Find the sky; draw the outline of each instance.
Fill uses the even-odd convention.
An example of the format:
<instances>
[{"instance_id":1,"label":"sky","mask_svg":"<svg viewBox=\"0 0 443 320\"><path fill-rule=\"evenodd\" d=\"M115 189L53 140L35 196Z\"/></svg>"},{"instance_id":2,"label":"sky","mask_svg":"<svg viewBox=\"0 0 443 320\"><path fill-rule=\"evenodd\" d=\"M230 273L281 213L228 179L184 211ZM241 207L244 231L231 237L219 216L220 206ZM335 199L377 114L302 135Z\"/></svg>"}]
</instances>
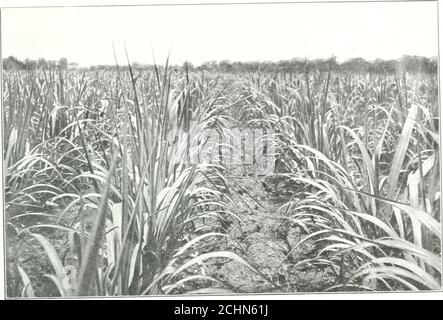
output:
<instances>
[{"instance_id":1,"label":"sky","mask_svg":"<svg viewBox=\"0 0 443 320\"><path fill-rule=\"evenodd\" d=\"M113 45L119 63L126 63L124 51L126 45L130 61L136 61L141 63L164 62L168 54L172 63L180 64L187 60L197 65L212 60L251 61L276 61L294 58L327 58L334 54L340 62L355 57L362 57L368 60L400 58L403 54L429 56L438 56L437 2L389 2L385 3L318 3L180 6L43 8L1 9L2 57L13 55L20 59L41 57L54 60L64 57L83 66L115 63Z\"/></svg>"}]
</instances>

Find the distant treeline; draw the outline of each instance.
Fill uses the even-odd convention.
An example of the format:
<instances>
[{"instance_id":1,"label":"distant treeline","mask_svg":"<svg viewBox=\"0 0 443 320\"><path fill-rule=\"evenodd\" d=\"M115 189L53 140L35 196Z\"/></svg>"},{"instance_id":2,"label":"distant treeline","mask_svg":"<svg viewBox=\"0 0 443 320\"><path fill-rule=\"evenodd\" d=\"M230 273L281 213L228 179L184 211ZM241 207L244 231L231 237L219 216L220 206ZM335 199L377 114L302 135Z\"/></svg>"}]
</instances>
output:
<instances>
[{"instance_id":1,"label":"distant treeline","mask_svg":"<svg viewBox=\"0 0 443 320\"><path fill-rule=\"evenodd\" d=\"M337 71L359 73L393 73L401 71L405 71L409 73L421 73L436 74L438 71L438 65L436 57L429 58L421 56L410 56L406 55L401 58L394 60L387 60L377 59L374 61L367 61L362 58L356 58L348 60L342 63L338 63L335 57L328 59L318 59L312 60L295 58L290 60L284 60L276 62L266 61L261 61L245 62L224 60L220 61L209 61L197 66L187 62L180 66L170 66L177 69L186 69L190 71L200 71L204 70L208 71L236 73L241 72L304 72L305 70L314 71L326 71L330 69ZM28 59L21 61L14 57L10 57L3 59L3 70L30 70L44 68L79 69L84 70L112 70L116 69L116 65L100 65L83 68L79 68L77 63L69 63L65 57L57 61L53 60L46 60L42 58L36 60ZM135 69L151 69L155 66L134 62L130 65Z\"/></svg>"},{"instance_id":2,"label":"distant treeline","mask_svg":"<svg viewBox=\"0 0 443 320\"><path fill-rule=\"evenodd\" d=\"M68 60L66 58L62 58L57 61L55 60L48 60L41 58L34 60L28 58L22 61L12 56L8 56L10 57L3 59L3 70L30 70L44 68L48 68L59 67L63 69L67 69L69 67L75 67L78 65L74 63L68 64Z\"/></svg>"},{"instance_id":3,"label":"distant treeline","mask_svg":"<svg viewBox=\"0 0 443 320\"><path fill-rule=\"evenodd\" d=\"M284 60L276 62L264 61L266 62L233 62L225 60L220 62L214 61L207 62L199 66L188 65L188 69L207 70L219 70L225 72L255 72L259 71L268 72L304 72L305 70L314 71L328 71L330 68L335 71L359 73L393 73L405 70L409 73L429 73L436 74L438 70L437 58L430 58L419 56L403 56L402 58L394 60L385 60L379 59L370 62L360 58L356 58L348 60L339 64L335 58L310 60L297 58L289 60Z\"/></svg>"}]
</instances>

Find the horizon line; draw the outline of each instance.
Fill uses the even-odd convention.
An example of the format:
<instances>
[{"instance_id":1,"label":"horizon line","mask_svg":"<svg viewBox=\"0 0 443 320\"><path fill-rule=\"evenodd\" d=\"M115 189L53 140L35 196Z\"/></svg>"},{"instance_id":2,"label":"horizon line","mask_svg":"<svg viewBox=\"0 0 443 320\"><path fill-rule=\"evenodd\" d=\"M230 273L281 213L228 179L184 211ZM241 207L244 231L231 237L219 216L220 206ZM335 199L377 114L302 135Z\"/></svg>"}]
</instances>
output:
<instances>
[{"instance_id":1,"label":"horizon line","mask_svg":"<svg viewBox=\"0 0 443 320\"><path fill-rule=\"evenodd\" d=\"M259 60L242 60L220 59L211 59L198 63L193 62L188 59L178 62L168 64L172 66L178 66L186 63L194 65L194 67L200 67L207 63L214 62L218 63L222 62L239 63L275 63L293 61L301 62L308 61L328 62L331 58L335 58L335 60L339 65L356 59L362 59L366 62L373 63L379 60L384 61L398 61L403 59L406 57L411 57L426 58L431 60L434 59L439 60L439 52L435 55L404 54L396 58L378 58L368 59L360 56L356 56L345 59L340 59L334 55L330 55L329 57L319 58L300 57L300 56L287 59L271 60L272 59L266 60L265 59ZM28 57L24 58L18 58L18 56L10 54L2 58L2 61L11 57L25 63L26 60L38 61L39 59L43 59L47 62L51 61L56 62L64 58L68 60L68 64L76 64L80 67L107 66L126 65L127 61L122 64L118 63L86 64L82 64L73 60L71 60L67 57L62 57L55 59L47 59L43 57L33 58ZM154 66L159 59L154 59L153 63L147 62L143 62L134 60L129 62L132 64L138 64L144 66ZM164 60L169 60L170 56L168 55Z\"/></svg>"}]
</instances>

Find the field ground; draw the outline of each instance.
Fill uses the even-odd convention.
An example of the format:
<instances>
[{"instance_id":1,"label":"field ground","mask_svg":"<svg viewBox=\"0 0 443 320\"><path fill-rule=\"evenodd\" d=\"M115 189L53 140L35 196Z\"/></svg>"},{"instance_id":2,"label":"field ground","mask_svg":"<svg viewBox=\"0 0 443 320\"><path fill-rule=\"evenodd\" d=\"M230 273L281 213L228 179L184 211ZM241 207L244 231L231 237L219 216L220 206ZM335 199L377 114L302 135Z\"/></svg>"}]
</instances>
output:
<instances>
[{"instance_id":1,"label":"field ground","mask_svg":"<svg viewBox=\"0 0 443 320\"><path fill-rule=\"evenodd\" d=\"M246 257L250 258L257 268L272 281L272 283L258 276L246 268L239 266L234 262L229 262L219 267L215 273L222 279L235 286L237 291L250 293L281 292L313 292L322 291L332 285L334 280L333 275L327 275L329 270L301 267L298 271L296 266L297 262L305 259L314 258L316 254L316 247L312 240L297 246L301 240L308 235L303 229L295 225L291 225L289 220L280 206L288 200L288 196L280 196L267 192L261 182L266 181L265 177L238 177L233 179L238 189L234 199L238 199L238 210L242 223L232 223L228 229L228 234L244 248ZM234 251L236 246L232 245Z\"/></svg>"}]
</instances>

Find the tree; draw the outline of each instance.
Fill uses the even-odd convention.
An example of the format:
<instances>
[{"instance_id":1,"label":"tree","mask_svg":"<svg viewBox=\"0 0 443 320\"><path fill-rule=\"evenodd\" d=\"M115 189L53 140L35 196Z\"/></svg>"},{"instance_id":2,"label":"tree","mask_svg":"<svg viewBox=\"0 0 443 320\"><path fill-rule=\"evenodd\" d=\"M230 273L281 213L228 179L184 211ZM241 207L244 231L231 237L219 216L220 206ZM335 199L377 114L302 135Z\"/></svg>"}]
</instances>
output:
<instances>
[{"instance_id":1,"label":"tree","mask_svg":"<svg viewBox=\"0 0 443 320\"><path fill-rule=\"evenodd\" d=\"M20 69L24 68L24 63L16 58L12 56L7 57L9 58L3 59L3 69L6 70L13 70Z\"/></svg>"},{"instance_id":2,"label":"tree","mask_svg":"<svg viewBox=\"0 0 443 320\"><path fill-rule=\"evenodd\" d=\"M219 68L224 72L231 72L233 68L233 64L228 60L223 60L219 62Z\"/></svg>"},{"instance_id":3,"label":"tree","mask_svg":"<svg viewBox=\"0 0 443 320\"><path fill-rule=\"evenodd\" d=\"M24 64L25 64L25 68L28 70L32 70L37 68L37 62L34 60L27 58L26 57Z\"/></svg>"},{"instance_id":4,"label":"tree","mask_svg":"<svg viewBox=\"0 0 443 320\"><path fill-rule=\"evenodd\" d=\"M348 60L341 64L341 68L344 70L355 73L366 73L368 72L371 64L362 58L355 58L353 59Z\"/></svg>"},{"instance_id":5,"label":"tree","mask_svg":"<svg viewBox=\"0 0 443 320\"><path fill-rule=\"evenodd\" d=\"M37 67L40 68L47 68L48 64L47 61L43 58L39 58L37 61Z\"/></svg>"},{"instance_id":6,"label":"tree","mask_svg":"<svg viewBox=\"0 0 443 320\"><path fill-rule=\"evenodd\" d=\"M68 61L67 59L63 57L63 58L60 59L58 63L58 65L62 70L66 70L68 66Z\"/></svg>"},{"instance_id":7,"label":"tree","mask_svg":"<svg viewBox=\"0 0 443 320\"><path fill-rule=\"evenodd\" d=\"M206 62L201 65L201 67L203 70L212 71L216 70L218 65L217 62L218 61L212 60L207 62Z\"/></svg>"}]
</instances>

